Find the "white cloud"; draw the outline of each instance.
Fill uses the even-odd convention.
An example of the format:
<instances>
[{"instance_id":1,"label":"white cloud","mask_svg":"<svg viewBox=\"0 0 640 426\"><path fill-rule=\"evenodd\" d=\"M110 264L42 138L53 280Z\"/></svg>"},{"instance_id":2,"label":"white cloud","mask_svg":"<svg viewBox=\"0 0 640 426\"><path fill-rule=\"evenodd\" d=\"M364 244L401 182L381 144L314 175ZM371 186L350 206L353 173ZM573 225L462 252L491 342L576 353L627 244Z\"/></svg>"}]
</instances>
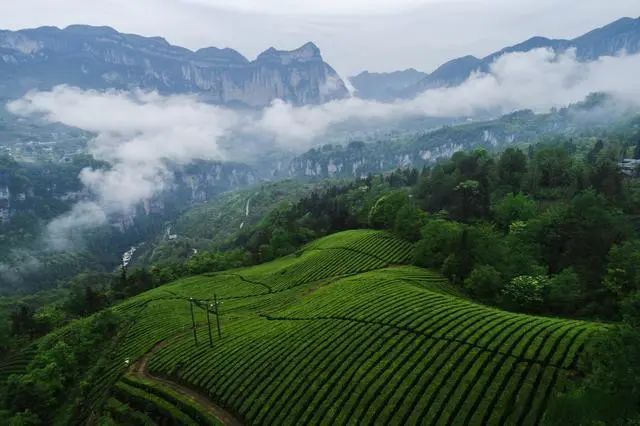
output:
<instances>
[{"instance_id":1,"label":"white cloud","mask_svg":"<svg viewBox=\"0 0 640 426\"><path fill-rule=\"evenodd\" d=\"M580 101L590 93L598 91L607 92L622 100L635 102L640 94L640 81L633 76L640 74L640 55L605 57L593 62L578 62L573 51L558 55L547 49L537 49L526 53L514 53L502 56L492 64L488 73L476 73L460 86L427 91L407 105L398 107L418 110L427 115L445 116L452 115L472 115L479 112L495 112L504 113L525 108L542 111Z\"/></svg>"},{"instance_id":2,"label":"white cloud","mask_svg":"<svg viewBox=\"0 0 640 426\"><path fill-rule=\"evenodd\" d=\"M108 223L108 219L103 207L95 202L87 201L83 201L74 205L70 211L52 220L47 226L47 232L45 236L45 241L50 249L57 250L67 250L74 244L83 241L84 237L83 233L86 231Z\"/></svg>"},{"instance_id":3,"label":"white cloud","mask_svg":"<svg viewBox=\"0 0 640 426\"><path fill-rule=\"evenodd\" d=\"M248 155L258 156L267 150L280 149L303 151L319 141L334 125L351 120L377 123L409 116L429 116L436 117L471 116L481 113L505 113L525 108L541 111L579 101L594 91L607 91L620 100L637 105L640 98L640 55L601 58L596 62L580 63L571 52L559 55L548 50L540 49L529 52L504 55L495 62L487 73L476 73L460 86L426 91L414 99L385 104L352 98L314 106L295 107L278 100L260 112L248 113L203 103L193 96L161 96L155 93L109 91L103 92L60 86L46 92L32 92L8 104L9 110L19 115L42 114L46 119L95 132L97 136L88 147L95 158L111 163L111 168L104 170L84 169L79 178L94 197L92 203L80 203L67 215L55 220L50 227L53 241L59 241L73 227L88 228L92 224L104 224L110 214L128 212L141 201L148 200L172 182L168 163L186 164L197 159L249 161Z\"/></svg>"}]
</instances>

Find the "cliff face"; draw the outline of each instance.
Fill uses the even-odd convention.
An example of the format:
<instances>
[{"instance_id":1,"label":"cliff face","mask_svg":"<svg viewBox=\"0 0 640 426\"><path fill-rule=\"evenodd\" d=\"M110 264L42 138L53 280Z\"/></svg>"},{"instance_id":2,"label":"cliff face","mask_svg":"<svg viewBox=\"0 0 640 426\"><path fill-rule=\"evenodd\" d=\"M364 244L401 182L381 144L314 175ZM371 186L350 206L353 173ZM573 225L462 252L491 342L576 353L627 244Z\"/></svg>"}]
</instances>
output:
<instances>
[{"instance_id":1,"label":"cliff face","mask_svg":"<svg viewBox=\"0 0 640 426\"><path fill-rule=\"evenodd\" d=\"M167 93L199 93L207 100L214 103L260 107L268 104L275 99L281 99L297 105L320 103L349 96L344 83L333 69L324 62L318 48L310 42L293 51L279 51L272 48L259 55L255 61L249 61L234 49L205 48L195 51L172 45L162 38L123 34L108 27L94 27L77 25L62 29L47 27L16 31L0 31L0 99L19 96L31 89L48 89L58 84L66 84L88 89L104 89L109 88L126 89L139 88Z\"/></svg>"},{"instance_id":2,"label":"cliff face","mask_svg":"<svg viewBox=\"0 0 640 426\"><path fill-rule=\"evenodd\" d=\"M74 202L93 199L87 188L82 187L78 174L79 168L63 164L53 164L46 167L13 163L6 172L0 172L0 225L11 226L13 215L32 212L38 214L40 219L47 221L69 210ZM139 216L147 216L168 217L193 205L211 200L222 192L244 187L258 182L257 172L247 165L236 163L226 163L200 160L185 166L173 166L171 170L172 178L165 190L155 195L150 199L143 202L133 211L121 217L113 218L113 223L120 224L123 230ZM38 213L45 210L49 216Z\"/></svg>"}]
</instances>

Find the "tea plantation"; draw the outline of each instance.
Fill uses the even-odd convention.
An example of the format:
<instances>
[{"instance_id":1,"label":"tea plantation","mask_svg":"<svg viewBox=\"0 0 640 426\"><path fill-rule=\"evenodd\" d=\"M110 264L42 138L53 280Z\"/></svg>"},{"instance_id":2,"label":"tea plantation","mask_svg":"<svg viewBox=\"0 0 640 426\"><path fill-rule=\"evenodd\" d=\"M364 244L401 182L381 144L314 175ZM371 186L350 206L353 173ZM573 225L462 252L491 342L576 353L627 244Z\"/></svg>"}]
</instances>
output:
<instances>
[{"instance_id":1,"label":"tea plantation","mask_svg":"<svg viewBox=\"0 0 640 426\"><path fill-rule=\"evenodd\" d=\"M541 423L551 395L565 386L571 378L581 374L581 356L595 334L605 326L599 324L510 313L472 302L435 272L406 265L411 257L412 245L383 232L358 230L335 234L312 243L294 255L254 267L187 278L149 291L114 308L131 320L100 367L102 380L91 387L91 401L124 423L145 425L156 417L171 418L175 424L323 424L413 424L446 425L514 424L535 425ZM217 333L216 310L219 314L221 337ZM197 332L192 330L192 308Z\"/></svg>"}]
</instances>

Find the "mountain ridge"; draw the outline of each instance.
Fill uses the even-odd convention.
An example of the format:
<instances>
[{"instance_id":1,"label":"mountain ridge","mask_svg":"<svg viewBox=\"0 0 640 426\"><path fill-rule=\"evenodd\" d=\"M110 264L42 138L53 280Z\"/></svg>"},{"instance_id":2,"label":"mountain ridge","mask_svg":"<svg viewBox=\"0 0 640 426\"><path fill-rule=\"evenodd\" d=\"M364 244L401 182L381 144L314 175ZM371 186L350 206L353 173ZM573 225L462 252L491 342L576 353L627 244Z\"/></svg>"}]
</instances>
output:
<instances>
[{"instance_id":1,"label":"mountain ridge","mask_svg":"<svg viewBox=\"0 0 640 426\"><path fill-rule=\"evenodd\" d=\"M373 99L386 101L401 98L411 98L426 90L435 88L456 86L463 82L475 71L487 72L494 61L504 54L516 52L527 52L537 48L550 48L557 52L563 52L574 47L576 51L576 59L583 61L592 61L604 56L611 56L623 52L634 54L640 52L640 18L623 17L608 24L590 31L571 39L559 39L549 38L537 35L531 37L524 41L503 48L481 58L471 55L464 56L450 60L441 65L432 72L425 75L422 79L400 91L396 91L389 85L389 91L394 95L384 99L374 96L368 96L366 91L358 91L358 80L353 77L349 80L356 89L356 94L366 99Z\"/></svg>"},{"instance_id":2,"label":"mountain ridge","mask_svg":"<svg viewBox=\"0 0 640 426\"><path fill-rule=\"evenodd\" d=\"M71 25L63 29L48 26L14 31L0 30L0 97L8 98L17 97L32 89L46 90L58 84L69 84L83 88L100 89L112 88L127 89L137 87L167 94L180 93L199 93L209 102L220 104L260 107L270 104L274 99L281 99L296 105L320 103L349 96L346 86L332 67L323 60L320 50L315 44L309 42L294 50L267 49L251 61L233 48L204 47L195 51L171 44L162 37L149 37L123 33L106 26Z\"/></svg>"}]
</instances>

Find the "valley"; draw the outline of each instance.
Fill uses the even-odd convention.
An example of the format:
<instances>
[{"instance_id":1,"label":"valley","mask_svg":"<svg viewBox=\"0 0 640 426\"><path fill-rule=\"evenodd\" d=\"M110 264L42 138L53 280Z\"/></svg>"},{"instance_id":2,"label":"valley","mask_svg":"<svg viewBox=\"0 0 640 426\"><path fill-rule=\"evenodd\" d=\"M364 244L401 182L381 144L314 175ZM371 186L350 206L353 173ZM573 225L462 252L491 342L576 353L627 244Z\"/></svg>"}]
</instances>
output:
<instances>
[{"instance_id":1,"label":"valley","mask_svg":"<svg viewBox=\"0 0 640 426\"><path fill-rule=\"evenodd\" d=\"M640 88L640 23L623 0L611 0L606 7L566 0L567 16L538 2L504 3L365 2L206 2L76 2L61 0L54 11L41 0L29 1L29 13L17 2L0 17L0 59L0 420L9 426L72 425L439 425L632 426L640 421Z\"/></svg>"}]
</instances>

